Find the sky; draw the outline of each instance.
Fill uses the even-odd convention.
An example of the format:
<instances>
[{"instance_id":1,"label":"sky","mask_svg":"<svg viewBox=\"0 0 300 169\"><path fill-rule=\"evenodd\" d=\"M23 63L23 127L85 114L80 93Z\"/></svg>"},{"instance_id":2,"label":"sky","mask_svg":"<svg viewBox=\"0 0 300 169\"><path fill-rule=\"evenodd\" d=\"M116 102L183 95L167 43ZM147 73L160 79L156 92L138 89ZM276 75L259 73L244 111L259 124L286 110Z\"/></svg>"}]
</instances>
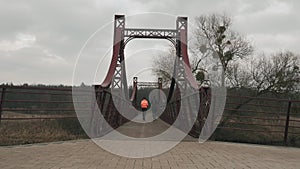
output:
<instances>
[{"instance_id":1,"label":"sky","mask_svg":"<svg viewBox=\"0 0 300 169\"><path fill-rule=\"evenodd\" d=\"M81 82L88 84L100 84L106 73L111 56L113 29L112 22L115 14L126 14L126 27L147 28L175 28L175 21L177 16L187 16L191 25L195 17L215 13L225 14L232 18L233 29L248 38L254 46L256 53L262 52L269 53L285 50L289 50L296 53L300 53L300 12L300 1L296 0L193 0L186 1L180 0L54 0L37 0L0 0L0 83L7 83L21 84L25 83L34 84L52 84L77 85ZM133 76L138 76L141 81L153 81L156 79L151 74L151 67L153 58L163 52L167 52L170 42L161 40L134 40L127 45L125 50L127 78L131 80ZM193 31L189 30L189 38Z\"/></svg>"}]
</instances>

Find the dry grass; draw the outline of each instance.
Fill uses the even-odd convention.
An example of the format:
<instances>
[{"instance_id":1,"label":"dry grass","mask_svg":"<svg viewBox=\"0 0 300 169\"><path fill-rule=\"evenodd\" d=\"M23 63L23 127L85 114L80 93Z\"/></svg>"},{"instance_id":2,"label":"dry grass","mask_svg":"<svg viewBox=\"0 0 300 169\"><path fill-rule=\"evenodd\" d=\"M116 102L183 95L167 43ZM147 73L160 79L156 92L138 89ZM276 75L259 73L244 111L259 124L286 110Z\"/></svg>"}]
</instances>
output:
<instances>
[{"instance_id":1,"label":"dry grass","mask_svg":"<svg viewBox=\"0 0 300 169\"><path fill-rule=\"evenodd\" d=\"M87 137L81 128L79 122L75 119L60 119L58 120L33 120L11 121L1 121L0 128L0 145L10 145L25 144L36 143L47 142L58 141L78 139L87 138Z\"/></svg>"}]
</instances>

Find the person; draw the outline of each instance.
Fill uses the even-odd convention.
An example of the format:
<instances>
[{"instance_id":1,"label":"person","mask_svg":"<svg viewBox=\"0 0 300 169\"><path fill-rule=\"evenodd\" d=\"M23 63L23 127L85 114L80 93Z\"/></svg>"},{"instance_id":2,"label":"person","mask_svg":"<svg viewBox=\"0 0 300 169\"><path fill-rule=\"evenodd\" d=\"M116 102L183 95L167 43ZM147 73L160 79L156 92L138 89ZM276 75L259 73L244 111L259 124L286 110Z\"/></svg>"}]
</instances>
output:
<instances>
[{"instance_id":1,"label":"person","mask_svg":"<svg viewBox=\"0 0 300 169\"><path fill-rule=\"evenodd\" d=\"M143 114L143 119L145 122L145 114L148 108L149 104L148 100L145 98L144 97L141 101L141 106Z\"/></svg>"}]
</instances>

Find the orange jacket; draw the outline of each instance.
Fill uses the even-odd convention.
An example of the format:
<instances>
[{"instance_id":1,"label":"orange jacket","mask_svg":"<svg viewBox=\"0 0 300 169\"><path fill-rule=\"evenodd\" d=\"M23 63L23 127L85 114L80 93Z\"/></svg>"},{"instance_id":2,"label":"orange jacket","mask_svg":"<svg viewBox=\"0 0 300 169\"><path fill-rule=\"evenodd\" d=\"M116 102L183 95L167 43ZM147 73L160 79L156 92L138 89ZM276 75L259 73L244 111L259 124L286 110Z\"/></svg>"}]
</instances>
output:
<instances>
[{"instance_id":1,"label":"orange jacket","mask_svg":"<svg viewBox=\"0 0 300 169\"><path fill-rule=\"evenodd\" d=\"M147 100L145 99L144 98L141 102L141 108L148 108L148 104L149 105Z\"/></svg>"}]
</instances>

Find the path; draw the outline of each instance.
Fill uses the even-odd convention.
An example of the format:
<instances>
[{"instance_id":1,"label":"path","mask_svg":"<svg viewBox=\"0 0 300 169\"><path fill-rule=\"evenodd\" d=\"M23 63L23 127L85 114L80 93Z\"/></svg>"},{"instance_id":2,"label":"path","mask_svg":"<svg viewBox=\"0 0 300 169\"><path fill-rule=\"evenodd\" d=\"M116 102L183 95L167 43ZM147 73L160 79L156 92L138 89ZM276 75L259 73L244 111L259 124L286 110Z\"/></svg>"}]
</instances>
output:
<instances>
[{"instance_id":1,"label":"path","mask_svg":"<svg viewBox=\"0 0 300 169\"><path fill-rule=\"evenodd\" d=\"M80 168L119 169L139 169L144 168L159 169L182 169L189 168L193 169L212 168L279 168L300 168L300 148L281 147L231 143L219 142L214 142L210 141L203 144L199 144L187 136L186 141L180 143L176 147L165 153L155 157L140 159L134 159L117 156L103 150L90 140L81 140L28 145L5 147L0 147L0 169L19 168L46 168L50 169L67 168ZM143 124L127 124L118 130L127 132L124 128L136 130L132 136L143 137L156 134L158 129L163 129L167 126L159 120L154 121L156 122ZM137 132L137 128L141 129L142 125L148 125L147 129L142 132ZM150 125L157 126L152 131Z\"/></svg>"}]
</instances>

